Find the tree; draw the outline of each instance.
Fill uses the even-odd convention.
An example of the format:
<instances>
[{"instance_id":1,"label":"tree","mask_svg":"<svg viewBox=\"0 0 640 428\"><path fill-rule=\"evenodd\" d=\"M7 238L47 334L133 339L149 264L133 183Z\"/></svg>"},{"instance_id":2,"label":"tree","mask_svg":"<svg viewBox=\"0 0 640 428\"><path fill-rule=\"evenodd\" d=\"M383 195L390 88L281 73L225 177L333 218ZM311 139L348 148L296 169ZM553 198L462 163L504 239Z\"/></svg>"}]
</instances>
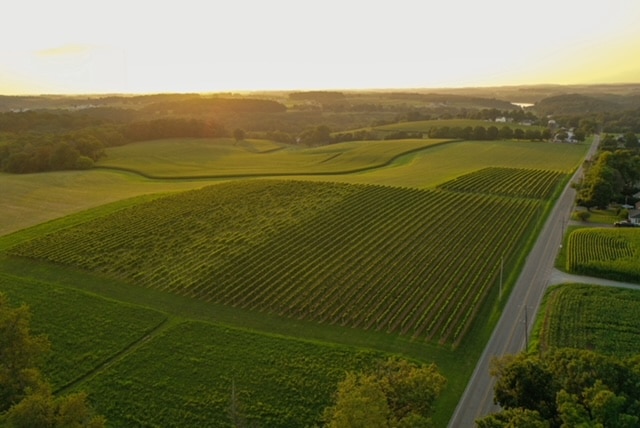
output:
<instances>
[{"instance_id":1,"label":"tree","mask_svg":"<svg viewBox=\"0 0 640 428\"><path fill-rule=\"evenodd\" d=\"M107 420L102 416L96 415L88 403L86 393L81 392L55 398L52 394L50 387L47 385L35 392L28 395L21 401L10 409L7 414L7 420L12 427L17 428L58 427L68 427L101 428L105 426Z\"/></svg>"},{"instance_id":2,"label":"tree","mask_svg":"<svg viewBox=\"0 0 640 428\"><path fill-rule=\"evenodd\" d=\"M628 132L624 134L624 139L625 147L628 149L635 149L639 147L639 141L635 133L631 132Z\"/></svg>"},{"instance_id":3,"label":"tree","mask_svg":"<svg viewBox=\"0 0 640 428\"><path fill-rule=\"evenodd\" d=\"M36 368L43 355L49 348L49 343L45 336L33 336L30 331L30 313L28 307L23 305L17 308L10 307L7 296L0 292L0 413L5 411L25 397L29 390L38 390L42 383L40 372Z\"/></svg>"},{"instance_id":4,"label":"tree","mask_svg":"<svg viewBox=\"0 0 640 428\"><path fill-rule=\"evenodd\" d=\"M499 137L504 140L509 140L513 138L514 133L512 128L508 126L503 126L499 131Z\"/></svg>"},{"instance_id":5,"label":"tree","mask_svg":"<svg viewBox=\"0 0 640 428\"><path fill-rule=\"evenodd\" d=\"M374 426L413 427L432 427L430 416L433 410L433 404L444 388L446 380L438 371L434 364L419 366L408 361L397 358L390 358L384 362L372 373L348 373L344 381L339 384L335 405L326 409L325 417L330 427ZM360 426L356 421L366 416L366 423Z\"/></svg>"},{"instance_id":6,"label":"tree","mask_svg":"<svg viewBox=\"0 0 640 428\"><path fill-rule=\"evenodd\" d=\"M245 136L245 132L243 129L237 128L233 131L234 140L235 138L236 142L238 142L244 140Z\"/></svg>"},{"instance_id":7,"label":"tree","mask_svg":"<svg viewBox=\"0 0 640 428\"><path fill-rule=\"evenodd\" d=\"M478 140L486 140L487 138L487 129L482 126L477 126L473 128L473 139Z\"/></svg>"},{"instance_id":8,"label":"tree","mask_svg":"<svg viewBox=\"0 0 640 428\"><path fill-rule=\"evenodd\" d=\"M332 428L352 428L360 427L364 428L389 427L389 420L391 413L387 403L385 395L375 376L352 373L347 373L346 378L339 384L336 396L335 405L325 410L325 417L328 422L327 427Z\"/></svg>"},{"instance_id":9,"label":"tree","mask_svg":"<svg viewBox=\"0 0 640 428\"><path fill-rule=\"evenodd\" d=\"M30 331L30 311L25 305L15 308L10 307L7 296L0 292L0 423L13 427L37 428L78 427L100 428L105 426L106 420L95 413L87 401L87 395L82 392L54 398L49 384L45 382L37 366L50 345L45 336L33 336Z\"/></svg>"},{"instance_id":10,"label":"tree","mask_svg":"<svg viewBox=\"0 0 640 428\"><path fill-rule=\"evenodd\" d=\"M640 368L638 357L623 360L612 356L607 356L590 351L575 349L553 349L540 357L524 354L506 357L498 361L494 373L498 377L495 387L494 401L504 409L477 422L480 428L514 427L587 427L618 428L637 427L640 420Z\"/></svg>"},{"instance_id":11,"label":"tree","mask_svg":"<svg viewBox=\"0 0 640 428\"><path fill-rule=\"evenodd\" d=\"M499 131L497 127L492 125L487 128L486 134L486 138L489 140L497 140L499 135Z\"/></svg>"},{"instance_id":12,"label":"tree","mask_svg":"<svg viewBox=\"0 0 640 428\"><path fill-rule=\"evenodd\" d=\"M506 358L493 361L492 374L498 378L495 388L495 402L505 408L521 407L538 412L545 419L555 416L555 387L552 375L540 361L534 357L529 358L523 353L514 358Z\"/></svg>"},{"instance_id":13,"label":"tree","mask_svg":"<svg viewBox=\"0 0 640 428\"><path fill-rule=\"evenodd\" d=\"M477 421L478 428L549 428L550 426L549 422L543 419L537 411L520 408L516 408L512 409L508 409L498 413L490 415Z\"/></svg>"},{"instance_id":14,"label":"tree","mask_svg":"<svg viewBox=\"0 0 640 428\"><path fill-rule=\"evenodd\" d=\"M520 128L516 128L513 132L513 138L517 140L519 140L524 139L525 135L525 134L524 130Z\"/></svg>"}]
</instances>

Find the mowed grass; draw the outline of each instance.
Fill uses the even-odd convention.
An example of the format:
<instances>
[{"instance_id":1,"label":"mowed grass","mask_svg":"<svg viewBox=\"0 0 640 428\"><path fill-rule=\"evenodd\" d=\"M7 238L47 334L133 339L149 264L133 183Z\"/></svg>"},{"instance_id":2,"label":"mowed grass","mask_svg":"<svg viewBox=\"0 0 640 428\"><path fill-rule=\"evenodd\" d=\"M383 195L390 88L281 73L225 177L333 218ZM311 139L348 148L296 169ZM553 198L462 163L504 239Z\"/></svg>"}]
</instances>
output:
<instances>
[{"instance_id":1,"label":"mowed grass","mask_svg":"<svg viewBox=\"0 0 640 428\"><path fill-rule=\"evenodd\" d=\"M541 313L536 334L539 348L544 351L550 348L566 347L591 350L621 357L640 354L640 289L636 290L581 284L565 284L550 288L544 298L544 309Z\"/></svg>"},{"instance_id":2,"label":"mowed grass","mask_svg":"<svg viewBox=\"0 0 640 428\"><path fill-rule=\"evenodd\" d=\"M0 186L2 193L0 200L0 236L31 226L102 205L141 195L185 190L200 187L208 183L197 181L151 181L129 173L100 170L89 170L85 171L69 171L19 175L0 173Z\"/></svg>"},{"instance_id":3,"label":"mowed grass","mask_svg":"<svg viewBox=\"0 0 640 428\"><path fill-rule=\"evenodd\" d=\"M365 141L341 143L313 148L304 148L292 146L284 147L280 150L255 151L247 149L248 142L237 142L231 139L171 139L135 143L107 149L107 157L96 164L101 167L116 168L135 171L146 176L158 178L221 177L310 174L330 174L354 172L383 166L389 163L397 156L441 143L446 140L429 140Z\"/></svg>"},{"instance_id":4,"label":"mowed grass","mask_svg":"<svg viewBox=\"0 0 640 428\"><path fill-rule=\"evenodd\" d=\"M585 155L588 148L588 144L569 144L538 142L493 141L464 141L435 146L423 151L400 157L392 164L382 168L355 174L337 176L332 178L344 182L369 184L373 183L392 186L427 189L434 188L443 183L490 166L495 167L550 170L568 173L575 169Z\"/></svg>"}]
</instances>

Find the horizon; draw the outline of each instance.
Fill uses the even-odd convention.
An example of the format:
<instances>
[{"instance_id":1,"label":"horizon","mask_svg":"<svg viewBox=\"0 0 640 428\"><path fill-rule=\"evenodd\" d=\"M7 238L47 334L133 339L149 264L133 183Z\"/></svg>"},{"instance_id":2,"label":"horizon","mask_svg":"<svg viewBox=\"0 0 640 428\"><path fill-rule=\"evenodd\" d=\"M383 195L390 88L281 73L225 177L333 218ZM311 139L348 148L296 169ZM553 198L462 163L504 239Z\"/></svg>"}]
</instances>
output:
<instances>
[{"instance_id":1,"label":"horizon","mask_svg":"<svg viewBox=\"0 0 640 428\"><path fill-rule=\"evenodd\" d=\"M195 0L159 5L145 0L130 5L121 0L105 5L89 5L78 0L63 0L53 3L42 0L27 0L12 6L12 19L0 29L0 95L55 95L256 92L331 90L457 89L515 86L632 84L640 80L640 58L633 54L640 50L640 3L634 0L613 0L599 9L575 0L560 3L546 0L531 7L516 8L507 0L490 0L480 3L460 0L426 6L421 1L405 0L391 8L379 3L361 5L331 0L320 5L281 0L266 3L248 0L206 6Z\"/></svg>"},{"instance_id":2,"label":"horizon","mask_svg":"<svg viewBox=\"0 0 640 428\"><path fill-rule=\"evenodd\" d=\"M580 83L572 84L542 83L537 84L473 86L429 87L403 87L371 88L329 88L323 89L303 88L256 90L235 90L188 92L161 91L155 92L126 92L64 93L36 93L10 94L0 93L0 97L115 97L127 97L159 95L199 95L203 96L227 94L232 95L246 95L255 94L309 92L362 92L367 93L400 91L409 93L414 92L427 94L431 91L440 92L457 91L455 92L475 91L521 89L544 88L570 88L607 87L617 87L640 86L640 79L635 82L616 82L612 83L602 82L584 84Z\"/></svg>"}]
</instances>

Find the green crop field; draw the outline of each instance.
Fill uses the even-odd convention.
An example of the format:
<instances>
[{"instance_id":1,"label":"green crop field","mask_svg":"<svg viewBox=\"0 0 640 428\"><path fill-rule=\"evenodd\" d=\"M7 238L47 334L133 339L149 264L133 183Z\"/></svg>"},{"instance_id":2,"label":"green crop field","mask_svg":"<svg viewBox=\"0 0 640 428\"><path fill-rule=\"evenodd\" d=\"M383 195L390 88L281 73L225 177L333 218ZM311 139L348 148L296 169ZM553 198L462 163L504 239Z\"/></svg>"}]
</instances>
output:
<instances>
[{"instance_id":1,"label":"green crop field","mask_svg":"<svg viewBox=\"0 0 640 428\"><path fill-rule=\"evenodd\" d=\"M323 175L299 175L295 179L386 185L399 187L434 188L441 183L489 166L534 169L544 169L568 172L578 164L586 151L586 145L497 141L493 142L460 142L430 146L424 150L408 153L395 158L391 163L388 157L367 161L386 165L355 173ZM117 170L95 169L86 171L75 171L22 175L0 174L3 196L0 200L0 209L3 213L3 220L0 224L0 236L5 234L103 204L139 195L199 188L217 181L213 180L188 180L174 179L154 180L146 179L137 174ZM359 170L365 164L352 156L350 170ZM155 145L132 145L138 148L147 148L146 156L155 153ZM136 158L140 161L146 157L144 152L139 152ZM183 174L183 170L174 165L174 173ZM186 156L183 152L175 153L178 164L181 156ZM324 149L332 150L343 145L334 145ZM133 170L139 169L137 164L131 164ZM396 142L384 142L390 146ZM270 175L265 171L261 171L266 176ZM166 167L167 162L159 162ZM206 145L207 140L199 144Z\"/></svg>"},{"instance_id":2,"label":"green crop field","mask_svg":"<svg viewBox=\"0 0 640 428\"><path fill-rule=\"evenodd\" d=\"M439 188L446 190L468 193L485 193L503 196L509 196L544 199L549 198L564 174L559 172L540 170L531 170L508 168L489 167L442 184Z\"/></svg>"},{"instance_id":3,"label":"green crop field","mask_svg":"<svg viewBox=\"0 0 640 428\"><path fill-rule=\"evenodd\" d=\"M198 322L182 322L163 331L156 339L103 372L84 386L94 399L96 407L110 418L111 426L231 426L232 399L238 412L236 416L245 420L248 426L288 427L320 425L323 408L330 404L333 392L346 371L370 367L382 359L383 354L281 338Z\"/></svg>"},{"instance_id":4,"label":"green crop field","mask_svg":"<svg viewBox=\"0 0 640 428\"><path fill-rule=\"evenodd\" d=\"M73 213L109 203L140 195L177 191L201 187L206 184L202 182L172 181L154 181L142 179L137 175L127 173L102 170L87 170L85 171L69 171L19 175L0 173L0 181L2 188L2 197L0 201L0 209L2 216L0 223L0 236Z\"/></svg>"},{"instance_id":5,"label":"green crop field","mask_svg":"<svg viewBox=\"0 0 640 428\"><path fill-rule=\"evenodd\" d=\"M35 334L46 334L52 346L43 371L57 390L83 380L82 389L90 393L91 400L101 413L108 415L110 426L154 425L161 426L206 426L217 420L216 426L230 426L231 391L234 386L240 416L248 421L270 426L304 426L314 422L319 423L324 407L330 404L333 391L346 370L361 370L383 359L385 354L341 346L299 341L200 322L185 322L154 310L110 300L69 288L2 274L0 278L0 289L9 296L13 304L28 303L32 313L32 329ZM140 346L131 352L132 345Z\"/></svg>"},{"instance_id":6,"label":"green crop field","mask_svg":"<svg viewBox=\"0 0 640 428\"><path fill-rule=\"evenodd\" d=\"M119 211L111 215L26 242L11 249L10 254L79 267L145 287L169 291L209 301L300 319L359 328L379 330L457 345L463 338L491 287L497 282L498 263L502 254L516 254L540 207L538 201L479 195L467 195L464 202L474 207L476 214L466 220L463 228L449 222L450 214L456 211L461 197L456 193L401 189L385 187L289 181L260 181L228 183L166 197ZM546 176L539 174L537 180L546 182ZM469 241L470 230L475 238Z\"/></svg>"},{"instance_id":7,"label":"green crop field","mask_svg":"<svg viewBox=\"0 0 640 428\"><path fill-rule=\"evenodd\" d=\"M539 348L543 350L553 347L567 347L592 350L618 356L626 356L637 355L640 351L640 289L635 290L580 284L567 284L550 288L545 297L544 307L537 332Z\"/></svg>"},{"instance_id":8,"label":"green crop field","mask_svg":"<svg viewBox=\"0 0 640 428\"><path fill-rule=\"evenodd\" d=\"M221 142L229 156L206 162L203 149L211 140L187 141L191 150L162 151L163 141L128 147L139 151L125 170L107 169L1 177L3 188L0 229L1 291L7 291L14 302L28 302L34 311L34 328L49 335L54 349L45 369L56 385L88 390L95 405L115 426L160 424L157 420L188 420L199 426L203 418L227 416L234 383L249 422L284 420L295 427L316 421L345 369L371 364L385 351L428 362L436 361L449 383L435 410L436 427L446 425L503 304L496 289L501 254L507 254L505 270L516 269L539 218L546 212L549 193L524 194L490 187L474 191L437 189L439 185L470 173L474 181L486 175L485 167L509 168L508 179L519 180L519 170L537 170L541 188L563 182L584 156L586 145L494 141L445 143L426 140L389 141L367 146L351 143L301 150L263 141ZM302 382L315 392L309 397L293 397L277 388ZM213 167L225 174L243 172L261 179L234 181L209 178ZM298 355L316 371L302 373L280 361ZM144 170L169 174L155 181L135 172ZM246 341L257 343L269 360L263 359ZM197 378L200 395L186 392ZM227 354L241 362L234 366L224 363ZM270 178L278 173L294 174L287 180ZM87 325L68 329L81 316ZM292 337L320 342L299 342ZM204 166L193 165L199 157Z\"/></svg>"},{"instance_id":9,"label":"green crop field","mask_svg":"<svg viewBox=\"0 0 640 428\"><path fill-rule=\"evenodd\" d=\"M94 369L97 365L112 357L166 321L166 316L159 312L144 308L108 300L63 287L55 287L43 282L33 281L0 273L0 290L10 296L12 304L27 303L33 315L32 328L35 334L44 334L49 338L52 348L51 355L46 364L45 370L55 388L62 388Z\"/></svg>"},{"instance_id":10,"label":"green crop field","mask_svg":"<svg viewBox=\"0 0 640 428\"><path fill-rule=\"evenodd\" d=\"M566 268L569 272L631 282L640 282L640 230L621 228L585 228L572 231L567 240Z\"/></svg>"},{"instance_id":11,"label":"green crop field","mask_svg":"<svg viewBox=\"0 0 640 428\"><path fill-rule=\"evenodd\" d=\"M434 145L441 144L444 140L419 139L415 140L380 141L364 141L341 143L313 148L284 147L279 150L256 151L247 149L252 140L243 144L230 139L181 139L143 142L107 149L107 158L98 162L98 166L136 171L146 176L159 178L194 177L232 177L245 176L349 173L384 166L400 155L412 152Z\"/></svg>"}]
</instances>

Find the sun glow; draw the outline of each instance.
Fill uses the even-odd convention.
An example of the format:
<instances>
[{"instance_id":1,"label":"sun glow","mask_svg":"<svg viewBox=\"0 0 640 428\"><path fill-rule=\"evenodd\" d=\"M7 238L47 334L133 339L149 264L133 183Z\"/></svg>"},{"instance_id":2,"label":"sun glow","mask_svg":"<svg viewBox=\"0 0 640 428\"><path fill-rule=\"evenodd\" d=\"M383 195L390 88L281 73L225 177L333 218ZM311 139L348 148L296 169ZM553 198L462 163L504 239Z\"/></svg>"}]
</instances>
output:
<instances>
[{"instance_id":1,"label":"sun glow","mask_svg":"<svg viewBox=\"0 0 640 428\"><path fill-rule=\"evenodd\" d=\"M0 29L0 94L42 93L173 92L227 91L232 90L448 87L549 83L602 83L635 82L640 76L640 58L634 53L640 51L640 2L633 0L613 0L598 9L575 0L556 2L546 0L534 6L515 7L507 0L470 1L458 0L433 4L409 0L396 4L355 4L329 0L318 5L286 0L267 2L248 0L209 5L193 0L163 3L143 1L92 5L76 0L53 2L30 0L13 4L14 14Z\"/></svg>"}]
</instances>

